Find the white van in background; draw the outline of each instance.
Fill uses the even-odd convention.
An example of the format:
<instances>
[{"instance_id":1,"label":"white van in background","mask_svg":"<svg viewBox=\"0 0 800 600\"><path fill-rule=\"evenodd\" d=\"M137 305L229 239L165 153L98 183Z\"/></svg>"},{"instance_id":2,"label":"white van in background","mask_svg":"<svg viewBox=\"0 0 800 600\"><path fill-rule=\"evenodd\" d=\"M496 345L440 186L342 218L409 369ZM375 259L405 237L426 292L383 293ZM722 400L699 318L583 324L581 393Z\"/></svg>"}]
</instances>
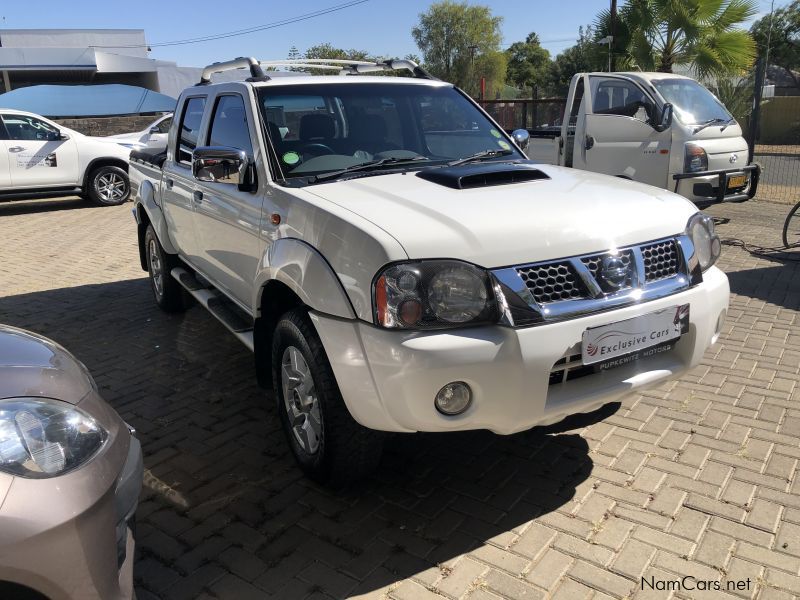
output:
<instances>
[{"instance_id":1,"label":"white van in background","mask_svg":"<svg viewBox=\"0 0 800 600\"><path fill-rule=\"evenodd\" d=\"M748 148L740 126L721 102L694 79L669 73L628 72L624 73L579 73L572 78L564 116L560 125L514 132L515 141L524 147L528 157L538 161L618 176L674 191L697 203L747 200L755 196L761 167L749 163Z\"/></svg>"}]
</instances>

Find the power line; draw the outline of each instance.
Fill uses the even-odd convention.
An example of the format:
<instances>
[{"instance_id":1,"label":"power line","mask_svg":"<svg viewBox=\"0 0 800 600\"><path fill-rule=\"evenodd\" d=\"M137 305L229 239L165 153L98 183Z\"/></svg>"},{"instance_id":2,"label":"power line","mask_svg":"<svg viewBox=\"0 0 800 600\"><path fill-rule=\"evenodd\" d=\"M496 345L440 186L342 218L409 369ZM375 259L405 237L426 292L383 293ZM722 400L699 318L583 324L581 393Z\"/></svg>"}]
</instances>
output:
<instances>
[{"instance_id":1,"label":"power line","mask_svg":"<svg viewBox=\"0 0 800 600\"><path fill-rule=\"evenodd\" d=\"M148 44L102 46L91 46L95 48L146 48L173 46L205 42L228 38L271 29L307 20L342 10L368 2L370 0L354 0L333 6L327 8L266 24L239 30L193 38Z\"/></svg>"}]
</instances>

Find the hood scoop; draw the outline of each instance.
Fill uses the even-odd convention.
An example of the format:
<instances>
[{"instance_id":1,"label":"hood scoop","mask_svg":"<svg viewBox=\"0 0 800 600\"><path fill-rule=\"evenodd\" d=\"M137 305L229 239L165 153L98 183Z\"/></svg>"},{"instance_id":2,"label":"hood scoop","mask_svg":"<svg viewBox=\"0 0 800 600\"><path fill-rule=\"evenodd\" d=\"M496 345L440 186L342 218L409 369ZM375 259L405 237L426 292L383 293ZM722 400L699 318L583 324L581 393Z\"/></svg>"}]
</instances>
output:
<instances>
[{"instance_id":1,"label":"hood scoop","mask_svg":"<svg viewBox=\"0 0 800 600\"><path fill-rule=\"evenodd\" d=\"M545 179L549 179L548 175L536 168L534 161L519 161L515 162L501 162L469 164L440 168L427 169L417 172L416 176L440 185L456 189L468 189L527 182Z\"/></svg>"}]
</instances>

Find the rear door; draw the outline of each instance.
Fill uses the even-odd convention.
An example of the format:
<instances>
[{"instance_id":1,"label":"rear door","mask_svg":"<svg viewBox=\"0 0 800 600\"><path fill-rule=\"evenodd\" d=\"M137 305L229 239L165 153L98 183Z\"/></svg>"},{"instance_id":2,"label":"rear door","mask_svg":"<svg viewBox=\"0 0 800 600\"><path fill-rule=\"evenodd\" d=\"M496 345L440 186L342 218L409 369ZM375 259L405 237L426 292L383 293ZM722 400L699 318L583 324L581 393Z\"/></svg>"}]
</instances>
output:
<instances>
[{"instance_id":1,"label":"rear door","mask_svg":"<svg viewBox=\"0 0 800 600\"><path fill-rule=\"evenodd\" d=\"M195 197L195 221L199 248L199 268L211 278L215 284L226 291L244 306L250 306L252 299L252 287L256 274L263 244L260 238L260 228L262 204L261 197L255 190L244 190L234 183L202 182L202 195ZM252 124L256 122L250 106L245 97L237 92L221 92L214 100L204 145L233 148L246 152L250 164L254 163L254 148L258 141Z\"/></svg>"},{"instance_id":2,"label":"rear door","mask_svg":"<svg viewBox=\"0 0 800 600\"><path fill-rule=\"evenodd\" d=\"M179 126L171 141L167 159L164 164L161 191L165 213L172 241L180 253L191 265L198 266L198 249L194 219L194 193L199 192L191 170L191 161L192 153L200 138L204 112L206 105L206 94L198 94L184 98L179 113Z\"/></svg>"},{"instance_id":3,"label":"rear door","mask_svg":"<svg viewBox=\"0 0 800 600\"><path fill-rule=\"evenodd\" d=\"M591 75L587 78L590 100L586 116L586 124L583 140L576 139L575 167L606 174L625 177L637 181L665 188L668 171L672 130L656 131L651 124L655 121L657 108L655 101L634 81L620 76ZM582 141L582 148L578 152L578 146Z\"/></svg>"},{"instance_id":4,"label":"rear door","mask_svg":"<svg viewBox=\"0 0 800 600\"><path fill-rule=\"evenodd\" d=\"M53 125L41 119L29 115L8 113L1 114L7 138L3 143L9 166L10 187L16 189L47 187L74 186L79 184L79 165L76 139L61 140L61 131Z\"/></svg>"}]
</instances>

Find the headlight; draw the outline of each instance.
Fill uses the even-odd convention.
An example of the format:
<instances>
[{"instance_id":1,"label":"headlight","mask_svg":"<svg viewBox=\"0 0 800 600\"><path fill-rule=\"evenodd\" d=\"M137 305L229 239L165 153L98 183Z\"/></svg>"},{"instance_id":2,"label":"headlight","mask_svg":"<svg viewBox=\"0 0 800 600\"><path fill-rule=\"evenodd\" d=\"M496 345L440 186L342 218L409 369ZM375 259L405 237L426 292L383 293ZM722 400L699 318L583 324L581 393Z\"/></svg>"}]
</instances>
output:
<instances>
[{"instance_id":1,"label":"headlight","mask_svg":"<svg viewBox=\"0 0 800 600\"><path fill-rule=\"evenodd\" d=\"M702 271L705 271L713 265L719 257L721 250L721 242L715 231L713 219L709 216L699 212L691 217L688 222L686 232L692 241L695 251L695 255L699 262Z\"/></svg>"},{"instance_id":2,"label":"headlight","mask_svg":"<svg viewBox=\"0 0 800 600\"><path fill-rule=\"evenodd\" d=\"M684 172L689 173L696 172L700 172L708 170L708 157L706 151L701 147L692 143L687 143L685 147L685 157Z\"/></svg>"},{"instance_id":3,"label":"headlight","mask_svg":"<svg viewBox=\"0 0 800 600\"><path fill-rule=\"evenodd\" d=\"M102 446L108 433L90 416L72 405L54 400L38 398L16 398L0 401L0 471L28 478L46 478L56 476L74 469L88 461Z\"/></svg>"},{"instance_id":4,"label":"headlight","mask_svg":"<svg viewBox=\"0 0 800 600\"><path fill-rule=\"evenodd\" d=\"M391 265L379 273L374 284L375 321L383 327L405 329L433 329L492 322L496 322L498 318L497 306L487 272L471 264L452 260L435 260L410 262Z\"/></svg>"}]
</instances>

